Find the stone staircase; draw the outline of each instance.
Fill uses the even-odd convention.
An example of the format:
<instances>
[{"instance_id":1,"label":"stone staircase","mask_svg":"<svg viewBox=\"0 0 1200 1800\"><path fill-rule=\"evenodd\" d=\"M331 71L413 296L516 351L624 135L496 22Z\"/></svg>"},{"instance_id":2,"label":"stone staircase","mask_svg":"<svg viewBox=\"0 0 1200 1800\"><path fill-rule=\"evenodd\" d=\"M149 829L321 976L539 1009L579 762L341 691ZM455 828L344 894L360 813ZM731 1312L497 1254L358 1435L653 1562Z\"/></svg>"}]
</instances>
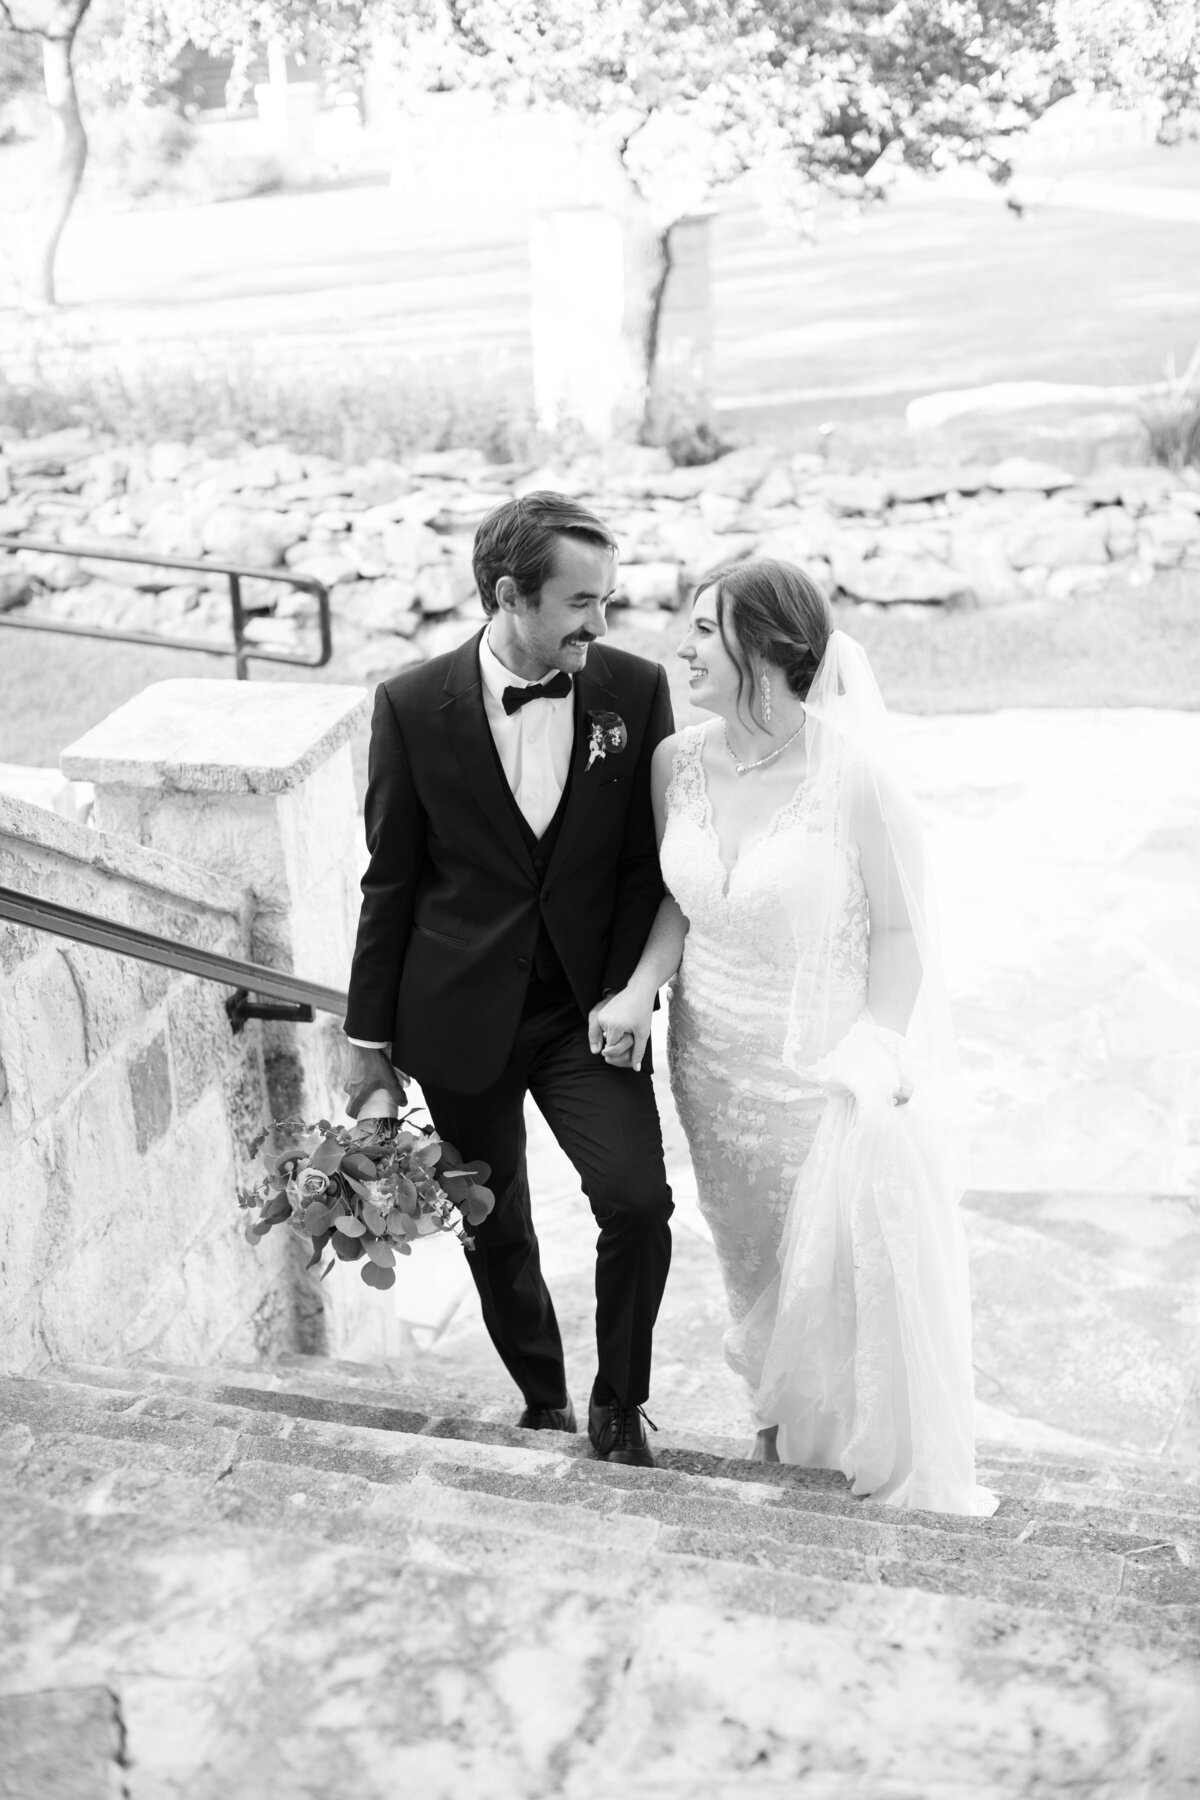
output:
<instances>
[{"instance_id":1,"label":"stone staircase","mask_svg":"<svg viewBox=\"0 0 1200 1800\"><path fill-rule=\"evenodd\" d=\"M0 1381L0 1475L6 1531L0 1569L7 1625L0 1654L0 1796L17 1800L292 1800L567 1798L802 1795L820 1800L1002 1800L1067 1793L1095 1800L1169 1800L1200 1793L1200 1485L1195 1471L985 1449L979 1478L1003 1496L989 1521L902 1512L852 1499L837 1474L752 1465L720 1438L656 1443L657 1469L612 1468L589 1460L585 1437L522 1432L452 1389L434 1395L405 1375L301 1358L255 1369L73 1368Z\"/></svg>"}]
</instances>

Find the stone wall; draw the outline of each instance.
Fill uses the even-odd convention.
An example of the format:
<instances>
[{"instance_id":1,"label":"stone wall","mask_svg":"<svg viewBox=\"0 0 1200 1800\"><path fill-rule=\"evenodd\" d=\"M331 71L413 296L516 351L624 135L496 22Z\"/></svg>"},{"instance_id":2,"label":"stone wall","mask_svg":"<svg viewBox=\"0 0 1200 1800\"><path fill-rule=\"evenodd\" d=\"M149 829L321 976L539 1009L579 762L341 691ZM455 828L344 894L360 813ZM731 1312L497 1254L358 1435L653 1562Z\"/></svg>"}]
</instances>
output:
<instances>
[{"instance_id":1,"label":"stone wall","mask_svg":"<svg viewBox=\"0 0 1200 1800\"><path fill-rule=\"evenodd\" d=\"M458 642L479 613L470 566L471 534L487 511L508 495L550 486L581 497L614 525L622 551L620 603L653 610L679 607L697 578L712 567L762 553L801 564L845 602L876 607L994 605L1041 593L1059 599L1118 578L1137 585L1165 567L1200 568L1200 472L1116 467L1084 477L1018 456L993 465L889 468L860 473L831 470L818 456L758 447L735 450L707 466L674 468L665 451L628 445L553 468L489 464L478 451L452 451L349 468L280 446L248 447L230 438L129 448L70 431L0 446L0 533L30 533L62 543L219 558L316 576L330 587L339 670L363 681ZM228 640L228 602L219 579L25 552L0 560L0 608L218 641ZM251 637L264 646L292 651L312 642L313 600L272 583L246 583Z\"/></svg>"},{"instance_id":2,"label":"stone wall","mask_svg":"<svg viewBox=\"0 0 1200 1800\"><path fill-rule=\"evenodd\" d=\"M188 976L0 921L0 1364L26 1371L55 1360L126 1361L143 1354L195 1362L291 1347L302 1333L283 1264L286 1246L267 1243L256 1259L243 1241L233 1197L247 1143L264 1117L266 1097L260 1033L252 1028L235 1038L223 1009L224 990ZM0 794L0 884L227 954L245 955L249 923L241 894L233 883Z\"/></svg>"},{"instance_id":3,"label":"stone wall","mask_svg":"<svg viewBox=\"0 0 1200 1800\"><path fill-rule=\"evenodd\" d=\"M402 1350L407 1335L390 1300L364 1287L349 1266L321 1285L302 1271L302 1245L277 1232L252 1249L235 1199L250 1141L266 1120L299 1109L307 1118L340 1117L345 1056L339 1018L322 1012L311 1025L252 1020L235 1036L224 1008L230 989L12 924L0 923L0 1366L29 1371L49 1361L127 1362L143 1355L196 1364L300 1349L382 1361ZM366 696L360 688L178 680L151 686L63 752L63 767L95 785L94 829L0 794L0 884L341 989L349 969L361 856L349 741L365 724Z\"/></svg>"}]
</instances>

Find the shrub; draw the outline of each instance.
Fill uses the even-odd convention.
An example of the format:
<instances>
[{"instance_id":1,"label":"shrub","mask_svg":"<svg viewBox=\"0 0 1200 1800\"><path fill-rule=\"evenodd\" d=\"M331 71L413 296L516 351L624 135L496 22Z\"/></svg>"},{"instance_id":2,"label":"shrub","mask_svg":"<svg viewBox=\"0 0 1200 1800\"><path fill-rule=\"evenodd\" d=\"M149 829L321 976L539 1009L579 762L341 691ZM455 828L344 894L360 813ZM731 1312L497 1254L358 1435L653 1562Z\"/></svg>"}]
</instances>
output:
<instances>
[{"instance_id":1,"label":"shrub","mask_svg":"<svg viewBox=\"0 0 1200 1800\"><path fill-rule=\"evenodd\" d=\"M1149 460L1175 470L1190 466L1200 466L1200 389L1186 388L1143 410L1143 423Z\"/></svg>"},{"instance_id":2,"label":"shrub","mask_svg":"<svg viewBox=\"0 0 1200 1800\"><path fill-rule=\"evenodd\" d=\"M76 423L128 442L185 441L224 430L250 442L285 441L301 452L325 454L344 462L464 447L480 448L495 463L526 459L543 449L520 378L457 364L395 360L391 365L349 365L340 345L331 342L328 362L313 367L310 358L264 363L245 345L209 342L185 358L174 345L166 345L152 359L45 349L20 383L0 373L0 434L35 435Z\"/></svg>"}]
</instances>

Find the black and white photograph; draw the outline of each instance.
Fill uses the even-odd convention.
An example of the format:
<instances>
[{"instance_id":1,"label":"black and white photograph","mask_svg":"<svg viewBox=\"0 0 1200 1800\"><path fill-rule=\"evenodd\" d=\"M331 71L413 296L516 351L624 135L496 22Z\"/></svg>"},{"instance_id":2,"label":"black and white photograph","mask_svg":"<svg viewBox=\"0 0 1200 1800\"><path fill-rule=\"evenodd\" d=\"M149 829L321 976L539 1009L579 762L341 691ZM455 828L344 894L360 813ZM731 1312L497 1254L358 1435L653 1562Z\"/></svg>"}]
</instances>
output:
<instances>
[{"instance_id":1,"label":"black and white photograph","mask_svg":"<svg viewBox=\"0 0 1200 1800\"><path fill-rule=\"evenodd\" d=\"M1200 1800L1200 0L0 0L0 1800Z\"/></svg>"}]
</instances>

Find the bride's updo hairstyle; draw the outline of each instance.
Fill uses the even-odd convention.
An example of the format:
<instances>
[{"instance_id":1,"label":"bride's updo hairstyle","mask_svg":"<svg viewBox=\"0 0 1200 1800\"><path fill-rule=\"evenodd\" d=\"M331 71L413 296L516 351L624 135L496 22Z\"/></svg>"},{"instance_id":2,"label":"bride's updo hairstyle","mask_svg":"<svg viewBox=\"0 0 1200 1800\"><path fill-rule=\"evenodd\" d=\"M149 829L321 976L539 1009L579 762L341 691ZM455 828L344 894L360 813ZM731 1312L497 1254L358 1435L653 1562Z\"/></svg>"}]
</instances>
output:
<instances>
[{"instance_id":1,"label":"bride's updo hairstyle","mask_svg":"<svg viewBox=\"0 0 1200 1800\"><path fill-rule=\"evenodd\" d=\"M738 708L748 687L751 717L761 724L754 702L757 698L757 680L751 668L751 661L781 672L791 693L802 699L808 695L834 624L829 603L820 588L795 565L764 557L729 566L708 576L696 590L696 596L715 587L715 605L721 638L738 671Z\"/></svg>"}]
</instances>

